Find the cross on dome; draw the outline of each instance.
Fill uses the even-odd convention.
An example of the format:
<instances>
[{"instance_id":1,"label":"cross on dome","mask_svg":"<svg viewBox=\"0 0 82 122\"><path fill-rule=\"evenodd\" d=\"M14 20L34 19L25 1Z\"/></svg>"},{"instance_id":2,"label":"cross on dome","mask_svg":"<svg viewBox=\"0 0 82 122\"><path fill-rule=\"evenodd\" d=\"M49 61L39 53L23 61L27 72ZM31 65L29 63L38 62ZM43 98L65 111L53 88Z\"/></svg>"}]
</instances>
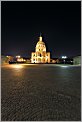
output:
<instances>
[{"instance_id":1,"label":"cross on dome","mask_svg":"<svg viewBox=\"0 0 82 122\"><path fill-rule=\"evenodd\" d=\"M40 38L42 34L40 31Z\"/></svg>"}]
</instances>

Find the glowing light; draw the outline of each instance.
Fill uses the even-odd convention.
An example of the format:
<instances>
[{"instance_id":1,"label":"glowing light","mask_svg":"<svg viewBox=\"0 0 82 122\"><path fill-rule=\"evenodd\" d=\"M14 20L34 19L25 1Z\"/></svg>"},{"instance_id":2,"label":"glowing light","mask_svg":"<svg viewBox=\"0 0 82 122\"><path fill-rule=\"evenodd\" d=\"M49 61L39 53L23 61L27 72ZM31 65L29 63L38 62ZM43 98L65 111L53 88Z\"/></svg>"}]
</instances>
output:
<instances>
[{"instance_id":1,"label":"glowing light","mask_svg":"<svg viewBox=\"0 0 82 122\"><path fill-rule=\"evenodd\" d=\"M68 57L66 56L62 56L62 59L66 59Z\"/></svg>"},{"instance_id":2,"label":"glowing light","mask_svg":"<svg viewBox=\"0 0 82 122\"><path fill-rule=\"evenodd\" d=\"M17 57L16 55L16 58L20 58L19 54Z\"/></svg>"},{"instance_id":3,"label":"glowing light","mask_svg":"<svg viewBox=\"0 0 82 122\"><path fill-rule=\"evenodd\" d=\"M22 61L27 61L25 59Z\"/></svg>"},{"instance_id":4,"label":"glowing light","mask_svg":"<svg viewBox=\"0 0 82 122\"><path fill-rule=\"evenodd\" d=\"M18 62L22 62L23 60L23 58L18 58L17 60Z\"/></svg>"},{"instance_id":5,"label":"glowing light","mask_svg":"<svg viewBox=\"0 0 82 122\"><path fill-rule=\"evenodd\" d=\"M10 67L19 69L22 68L24 67L20 64L14 64L12 65L11 63Z\"/></svg>"}]
</instances>

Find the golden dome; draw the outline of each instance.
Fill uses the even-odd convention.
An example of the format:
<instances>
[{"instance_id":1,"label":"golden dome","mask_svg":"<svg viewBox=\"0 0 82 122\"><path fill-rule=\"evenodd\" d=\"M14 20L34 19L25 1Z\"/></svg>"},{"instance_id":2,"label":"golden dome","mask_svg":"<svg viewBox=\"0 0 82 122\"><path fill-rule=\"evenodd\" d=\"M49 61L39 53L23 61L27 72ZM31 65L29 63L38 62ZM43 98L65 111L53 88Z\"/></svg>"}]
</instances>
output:
<instances>
[{"instance_id":1,"label":"golden dome","mask_svg":"<svg viewBox=\"0 0 82 122\"><path fill-rule=\"evenodd\" d=\"M46 51L46 47L44 42L42 41L42 37L40 35L39 40L36 45L36 49L35 47L36 52L41 51L39 52Z\"/></svg>"},{"instance_id":2,"label":"golden dome","mask_svg":"<svg viewBox=\"0 0 82 122\"><path fill-rule=\"evenodd\" d=\"M39 45L40 44L44 45L46 44L42 41L38 41L37 44Z\"/></svg>"},{"instance_id":3,"label":"golden dome","mask_svg":"<svg viewBox=\"0 0 82 122\"><path fill-rule=\"evenodd\" d=\"M44 45L46 44L42 41L42 37L40 35L39 40L37 43L37 45L42 44L40 45Z\"/></svg>"}]
</instances>

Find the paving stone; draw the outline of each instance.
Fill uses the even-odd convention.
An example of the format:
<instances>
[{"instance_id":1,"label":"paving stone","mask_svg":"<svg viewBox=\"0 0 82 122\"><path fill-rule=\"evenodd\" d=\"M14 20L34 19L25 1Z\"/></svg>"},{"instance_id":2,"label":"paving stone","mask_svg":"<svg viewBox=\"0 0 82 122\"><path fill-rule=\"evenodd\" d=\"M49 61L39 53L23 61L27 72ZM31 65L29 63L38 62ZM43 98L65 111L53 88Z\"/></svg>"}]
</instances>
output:
<instances>
[{"instance_id":1,"label":"paving stone","mask_svg":"<svg viewBox=\"0 0 82 122\"><path fill-rule=\"evenodd\" d=\"M38 65L36 66L24 66L24 68L20 69L15 69L4 67L2 67L1 82L1 120L4 121L80 121L81 119L81 67L70 67L66 68L56 67L45 65Z\"/></svg>"}]
</instances>

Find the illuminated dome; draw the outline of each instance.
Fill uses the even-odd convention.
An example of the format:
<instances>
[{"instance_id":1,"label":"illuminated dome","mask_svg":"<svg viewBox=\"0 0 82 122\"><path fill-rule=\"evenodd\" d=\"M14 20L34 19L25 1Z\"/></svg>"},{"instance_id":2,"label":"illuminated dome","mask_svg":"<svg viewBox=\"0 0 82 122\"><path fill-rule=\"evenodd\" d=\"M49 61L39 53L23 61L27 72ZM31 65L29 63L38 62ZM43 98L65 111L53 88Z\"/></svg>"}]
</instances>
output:
<instances>
[{"instance_id":1,"label":"illuminated dome","mask_svg":"<svg viewBox=\"0 0 82 122\"><path fill-rule=\"evenodd\" d=\"M39 42L38 40L37 45L41 44L44 45L46 44L42 41L42 36L40 36L39 38Z\"/></svg>"},{"instance_id":2,"label":"illuminated dome","mask_svg":"<svg viewBox=\"0 0 82 122\"><path fill-rule=\"evenodd\" d=\"M39 40L36 45L36 50L35 48L36 52L42 51L46 51L46 47L44 42L42 40L42 35L41 37L40 35Z\"/></svg>"},{"instance_id":3,"label":"illuminated dome","mask_svg":"<svg viewBox=\"0 0 82 122\"><path fill-rule=\"evenodd\" d=\"M46 52L46 48L45 44L42 40L42 38L41 33L39 39L39 40L36 45L35 50L35 52L32 52L31 55L31 63L50 63L50 52Z\"/></svg>"},{"instance_id":4,"label":"illuminated dome","mask_svg":"<svg viewBox=\"0 0 82 122\"><path fill-rule=\"evenodd\" d=\"M37 44L37 45L42 44L40 45L44 45L46 44L42 41L38 41Z\"/></svg>"}]
</instances>

